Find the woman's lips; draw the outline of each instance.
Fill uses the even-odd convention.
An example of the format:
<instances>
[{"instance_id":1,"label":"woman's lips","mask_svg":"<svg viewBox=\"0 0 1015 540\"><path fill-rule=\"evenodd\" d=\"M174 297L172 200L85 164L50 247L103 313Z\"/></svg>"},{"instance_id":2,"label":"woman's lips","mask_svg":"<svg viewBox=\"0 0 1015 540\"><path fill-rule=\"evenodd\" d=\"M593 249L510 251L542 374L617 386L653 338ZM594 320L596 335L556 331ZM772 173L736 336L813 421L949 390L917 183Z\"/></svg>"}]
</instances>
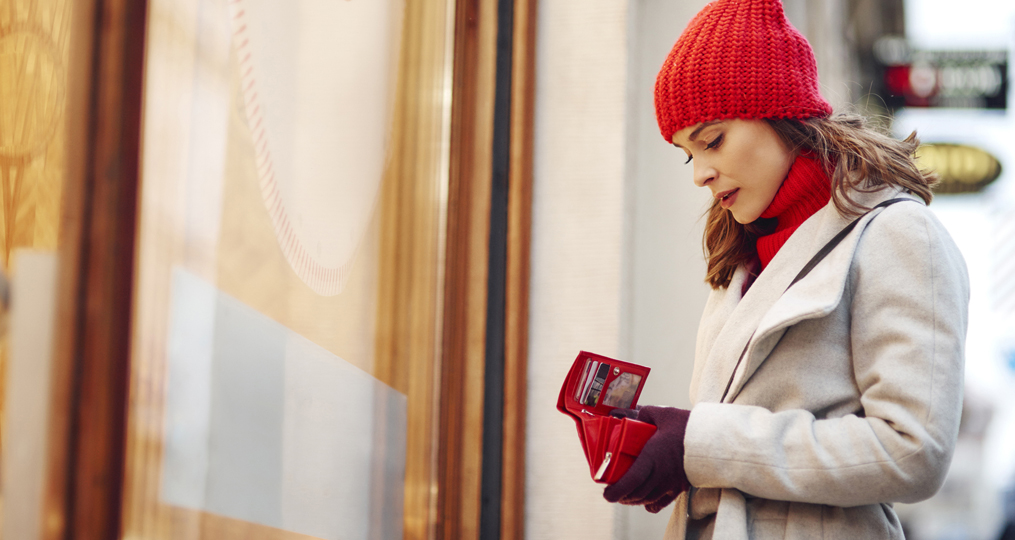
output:
<instances>
[{"instance_id":1,"label":"woman's lips","mask_svg":"<svg viewBox=\"0 0 1015 540\"><path fill-rule=\"evenodd\" d=\"M733 205L739 192L739 188L727 191L716 194L716 198L720 200L720 204L722 208L727 209Z\"/></svg>"}]
</instances>

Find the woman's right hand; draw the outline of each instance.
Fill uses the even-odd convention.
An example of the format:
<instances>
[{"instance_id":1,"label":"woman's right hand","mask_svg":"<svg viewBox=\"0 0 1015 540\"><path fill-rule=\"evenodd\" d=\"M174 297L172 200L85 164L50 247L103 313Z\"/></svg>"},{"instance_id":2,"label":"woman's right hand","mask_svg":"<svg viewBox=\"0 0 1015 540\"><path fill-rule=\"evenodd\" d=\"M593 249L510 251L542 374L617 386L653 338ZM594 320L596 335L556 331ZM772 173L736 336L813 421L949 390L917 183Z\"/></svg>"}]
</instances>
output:
<instances>
[{"instance_id":1,"label":"woman's right hand","mask_svg":"<svg viewBox=\"0 0 1015 540\"><path fill-rule=\"evenodd\" d=\"M631 505L644 505L649 512L656 513L669 504L682 492L690 488L683 466L684 449L683 442L690 411L671 407L645 406L638 409L637 420L655 425L658 429L647 442L638 457L621 479L604 489L604 497L608 501Z\"/></svg>"}]
</instances>

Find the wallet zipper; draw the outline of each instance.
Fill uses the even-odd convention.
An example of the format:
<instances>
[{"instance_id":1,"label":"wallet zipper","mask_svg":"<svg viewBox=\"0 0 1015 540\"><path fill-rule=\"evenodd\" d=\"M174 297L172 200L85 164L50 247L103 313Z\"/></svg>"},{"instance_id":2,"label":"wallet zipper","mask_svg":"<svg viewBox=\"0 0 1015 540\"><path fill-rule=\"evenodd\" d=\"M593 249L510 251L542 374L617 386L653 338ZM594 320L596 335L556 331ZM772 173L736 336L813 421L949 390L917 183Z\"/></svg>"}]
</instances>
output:
<instances>
[{"instance_id":1,"label":"wallet zipper","mask_svg":"<svg viewBox=\"0 0 1015 540\"><path fill-rule=\"evenodd\" d=\"M597 481L601 480L604 475L609 464L612 458L612 452L606 452L604 459L596 473L594 480Z\"/></svg>"}]
</instances>

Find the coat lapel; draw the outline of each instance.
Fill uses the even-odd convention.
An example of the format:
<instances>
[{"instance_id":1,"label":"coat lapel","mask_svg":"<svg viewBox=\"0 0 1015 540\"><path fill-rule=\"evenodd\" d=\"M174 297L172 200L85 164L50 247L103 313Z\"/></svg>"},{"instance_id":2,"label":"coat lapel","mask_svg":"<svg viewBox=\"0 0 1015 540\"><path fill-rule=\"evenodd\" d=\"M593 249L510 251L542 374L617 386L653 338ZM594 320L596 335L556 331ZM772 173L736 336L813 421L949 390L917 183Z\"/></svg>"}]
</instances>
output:
<instances>
[{"instance_id":1,"label":"coat lapel","mask_svg":"<svg viewBox=\"0 0 1015 540\"><path fill-rule=\"evenodd\" d=\"M826 206L802 224L775 256L744 296L740 297L740 291L747 273L743 268L738 269L729 287L722 294L726 310L718 310L710 320L703 319L703 327L712 327L711 333L715 336L710 346L701 347L707 351L701 366L697 394L692 396L692 400L710 402L720 401L741 354L764 317L776 303L798 272L821 246L820 238L830 238L840 229L827 222L838 216L833 207ZM743 373L742 364L737 373Z\"/></svg>"},{"instance_id":2,"label":"coat lapel","mask_svg":"<svg viewBox=\"0 0 1015 540\"><path fill-rule=\"evenodd\" d=\"M798 228L742 298L739 293L747 272L739 268L730 287L717 294L712 313L706 308L698 338L697 362L692 380L691 402L719 402L732 375L733 380L726 402L732 401L742 387L767 357L788 327L805 319L819 317L831 312L841 299L852 258L862 231L874 214L866 215L853 232L805 278L787 290L790 283L816 252L852 220L842 217L831 203L813 215ZM893 189L863 195L858 202L869 207L899 194ZM737 363L746 347L747 351L738 368Z\"/></svg>"},{"instance_id":3,"label":"coat lapel","mask_svg":"<svg viewBox=\"0 0 1015 540\"><path fill-rule=\"evenodd\" d=\"M725 366L719 366L704 360L714 358L711 351L717 343L723 343L719 336L727 327L726 323L736 310L741 301L741 290L748 273L742 265L736 270L729 286L725 288L712 290L705 305L697 333L694 367L689 392L689 396L692 404L701 401L719 401L713 394L716 386Z\"/></svg>"}]
</instances>

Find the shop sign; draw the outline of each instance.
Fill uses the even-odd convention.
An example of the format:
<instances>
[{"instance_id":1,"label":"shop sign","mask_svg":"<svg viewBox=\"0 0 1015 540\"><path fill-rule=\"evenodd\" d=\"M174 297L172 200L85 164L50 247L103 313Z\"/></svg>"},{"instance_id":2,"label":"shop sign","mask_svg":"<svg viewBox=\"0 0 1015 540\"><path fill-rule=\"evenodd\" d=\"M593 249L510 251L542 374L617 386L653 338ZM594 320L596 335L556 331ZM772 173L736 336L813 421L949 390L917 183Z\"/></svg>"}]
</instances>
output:
<instances>
[{"instance_id":1,"label":"shop sign","mask_svg":"<svg viewBox=\"0 0 1015 540\"><path fill-rule=\"evenodd\" d=\"M945 193L949 194L979 192L1001 175L1002 167L997 158L982 149L967 145L942 143L920 145L916 153L919 169L935 171L939 177L939 183L933 190L937 193Z\"/></svg>"},{"instance_id":2,"label":"shop sign","mask_svg":"<svg viewBox=\"0 0 1015 540\"><path fill-rule=\"evenodd\" d=\"M1008 88L1008 50L968 50L946 51L916 50L911 48L903 37L887 37L881 39L875 44L874 53L882 72L879 93L890 110L902 107L944 107L951 108L1006 109Z\"/></svg>"}]
</instances>

